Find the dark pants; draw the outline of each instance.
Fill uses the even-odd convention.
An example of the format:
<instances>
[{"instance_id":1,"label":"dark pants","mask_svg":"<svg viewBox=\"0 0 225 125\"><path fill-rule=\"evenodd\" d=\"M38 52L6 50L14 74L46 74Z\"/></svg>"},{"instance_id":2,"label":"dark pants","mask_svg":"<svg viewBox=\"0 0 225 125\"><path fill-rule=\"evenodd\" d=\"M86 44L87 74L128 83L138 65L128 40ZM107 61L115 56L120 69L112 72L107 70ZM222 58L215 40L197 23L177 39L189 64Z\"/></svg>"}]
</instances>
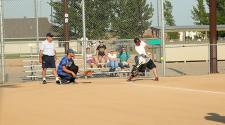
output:
<instances>
[{"instance_id":1,"label":"dark pants","mask_svg":"<svg viewBox=\"0 0 225 125\"><path fill-rule=\"evenodd\" d=\"M62 82L71 81L69 82L74 82L75 80L76 79L72 76L73 75L65 72L62 73L57 75L60 77L62 81ZM77 75L79 69L78 65L77 67L74 63L69 67L66 67L67 69L73 72Z\"/></svg>"}]
</instances>

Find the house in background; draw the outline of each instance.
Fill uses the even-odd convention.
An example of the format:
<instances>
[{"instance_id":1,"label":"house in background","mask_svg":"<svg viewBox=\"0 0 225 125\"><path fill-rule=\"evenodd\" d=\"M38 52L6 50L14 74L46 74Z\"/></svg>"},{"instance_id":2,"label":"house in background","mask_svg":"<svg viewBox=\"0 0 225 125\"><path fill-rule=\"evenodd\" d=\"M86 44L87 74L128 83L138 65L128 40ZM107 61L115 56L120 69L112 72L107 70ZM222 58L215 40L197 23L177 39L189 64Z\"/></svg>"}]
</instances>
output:
<instances>
[{"instance_id":1,"label":"house in background","mask_svg":"<svg viewBox=\"0 0 225 125\"><path fill-rule=\"evenodd\" d=\"M23 17L25 18L14 18L4 19L4 35L5 41L7 41L11 39L21 39L25 40L28 39L34 39L35 41L37 34L37 29L36 18L29 18ZM38 20L39 27L38 25L39 31L39 37L42 38L46 36L46 33L51 32L52 32L52 25L53 24L49 23L47 16L46 18L39 18Z\"/></svg>"}]
</instances>

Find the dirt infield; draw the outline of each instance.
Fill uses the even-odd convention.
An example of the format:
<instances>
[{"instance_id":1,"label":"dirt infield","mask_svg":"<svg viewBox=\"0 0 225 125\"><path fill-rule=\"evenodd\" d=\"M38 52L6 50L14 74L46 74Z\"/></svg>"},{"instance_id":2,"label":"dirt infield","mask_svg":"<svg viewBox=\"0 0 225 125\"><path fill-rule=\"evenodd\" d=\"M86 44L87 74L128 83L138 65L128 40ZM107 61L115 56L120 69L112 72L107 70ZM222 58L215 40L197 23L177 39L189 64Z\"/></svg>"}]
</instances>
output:
<instances>
[{"instance_id":1,"label":"dirt infield","mask_svg":"<svg viewBox=\"0 0 225 125\"><path fill-rule=\"evenodd\" d=\"M151 80L138 80L129 84L123 79L96 79L80 80L82 83L70 85L58 85L51 83L43 85L38 82L20 84L4 86L0 86L0 125L221 125L225 124L225 83L224 81L225 75L206 75L202 76L195 76L173 77L160 78L160 82L156 82ZM84 83L92 81L92 83Z\"/></svg>"}]
</instances>

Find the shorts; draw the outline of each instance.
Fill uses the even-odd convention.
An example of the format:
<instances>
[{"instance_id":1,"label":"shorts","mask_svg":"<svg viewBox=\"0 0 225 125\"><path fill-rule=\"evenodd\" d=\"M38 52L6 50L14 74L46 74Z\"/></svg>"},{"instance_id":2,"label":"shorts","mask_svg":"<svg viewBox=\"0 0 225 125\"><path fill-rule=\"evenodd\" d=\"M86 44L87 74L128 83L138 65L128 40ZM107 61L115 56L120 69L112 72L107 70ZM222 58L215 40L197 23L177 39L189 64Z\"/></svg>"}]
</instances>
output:
<instances>
[{"instance_id":1,"label":"shorts","mask_svg":"<svg viewBox=\"0 0 225 125\"><path fill-rule=\"evenodd\" d=\"M156 68L156 66L152 60L150 59L147 63L143 64L142 64L138 67L138 71L141 72L145 72L146 68L150 69L151 70L154 68Z\"/></svg>"},{"instance_id":2,"label":"shorts","mask_svg":"<svg viewBox=\"0 0 225 125\"><path fill-rule=\"evenodd\" d=\"M43 55L42 58L42 68L56 68L55 60L55 56L53 56Z\"/></svg>"},{"instance_id":3,"label":"shorts","mask_svg":"<svg viewBox=\"0 0 225 125\"><path fill-rule=\"evenodd\" d=\"M94 59L89 59L91 60L87 60L88 65L89 64L91 64L95 63Z\"/></svg>"}]
</instances>

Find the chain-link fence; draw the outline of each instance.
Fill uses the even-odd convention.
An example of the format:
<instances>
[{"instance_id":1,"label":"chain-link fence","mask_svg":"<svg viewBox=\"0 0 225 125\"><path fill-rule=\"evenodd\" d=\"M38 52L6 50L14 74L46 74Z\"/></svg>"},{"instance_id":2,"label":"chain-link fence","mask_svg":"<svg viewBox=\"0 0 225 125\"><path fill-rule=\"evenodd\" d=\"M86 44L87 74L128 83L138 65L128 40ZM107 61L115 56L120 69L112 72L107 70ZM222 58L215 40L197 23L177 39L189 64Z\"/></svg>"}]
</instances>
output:
<instances>
[{"instance_id":1,"label":"chain-link fence","mask_svg":"<svg viewBox=\"0 0 225 125\"><path fill-rule=\"evenodd\" d=\"M38 56L39 50L39 45L41 41L45 40L46 33L50 32L54 34L54 41L59 59L64 56L65 51L65 47L69 42L69 47L77 51L75 61L82 71L89 69L95 72L93 77L115 77L125 78L129 73L133 64L135 64L134 58L136 54L134 47L133 37L141 37L143 41L148 42L155 39L159 43L150 44L151 48L150 50L153 55L160 76L167 75L165 76L199 75L208 74L210 67L210 54L207 28L199 27L204 31L196 31L194 36L192 32L185 32L197 27L179 27L166 28L166 41L165 50L166 58L163 58L163 50L162 41L160 41L160 35L161 31L160 27L159 18L157 19L157 23L151 22L154 17L159 16L159 4L156 10L156 4L160 3L156 1L134 0L127 1L119 0L85 0L83 3L82 0L67 0L67 4L62 0L3 0L4 16L3 25L4 23L4 48L5 64L4 68L6 69L5 78L6 82L18 82L27 79L37 79L41 78L41 67ZM109 66L109 59L102 63L96 55L98 46L102 41L106 46L107 50L107 54L119 54L124 49L129 54L128 67L123 68L118 64L114 70ZM218 45L218 72L225 73L224 69L225 65L224 60L224 42L221 38ZM95 61L93 64L88 60L91 53ZM63 7L68 6L67 13ZM164 69L163 60L167 63ZM85 3L85 9L81 9ZM150 26L158 24L157 27Z\"/></svg>"}]
</instances>

